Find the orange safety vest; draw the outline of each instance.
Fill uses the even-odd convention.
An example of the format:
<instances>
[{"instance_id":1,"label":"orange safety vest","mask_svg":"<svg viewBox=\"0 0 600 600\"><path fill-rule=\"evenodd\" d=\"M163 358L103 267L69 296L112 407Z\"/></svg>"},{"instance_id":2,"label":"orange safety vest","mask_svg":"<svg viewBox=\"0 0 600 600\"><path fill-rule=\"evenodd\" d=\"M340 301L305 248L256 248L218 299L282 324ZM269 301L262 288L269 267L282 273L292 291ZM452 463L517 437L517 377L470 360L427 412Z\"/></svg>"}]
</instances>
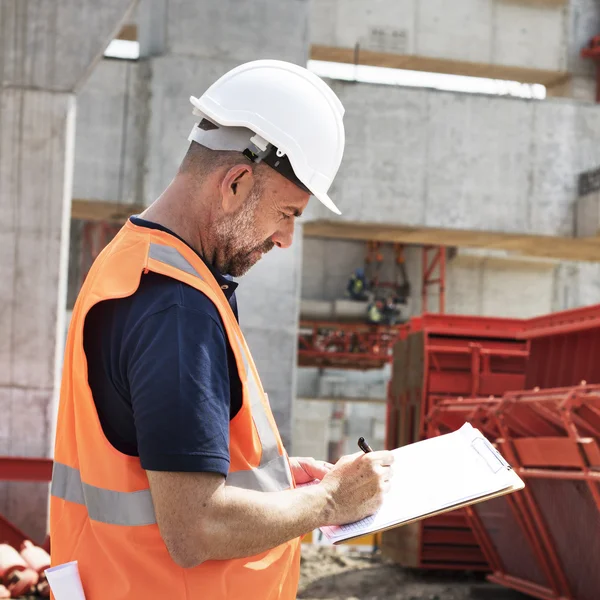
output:
<instances>
[{"instance_id":1,"label":"orange safety vest","mask_svg":"<svg viewBox=\"0 0 600 600\"><path fill-rule=\"evenodd\" d=\"M296 539L252 557L222 561L209 561L190 569L180 568L171 558L159 533L147 476L138 458L122 454L112 446L103 433L87 378L87 365L83 342L84 321L89 311L98 302L134 295L145 272L151 271L171 277L199 290L213 302L219 311L236 360L243 391L243 406L230 423L230 467L225 485L267 492L285 490L294 486L288 459L251 355L228 301L207 266L187 245L167 233L140 227L128 221L113 241L106 247L92 266L75 305L66 346L56 437L50 511L51 553L53 566L77 559L87 600L164 600L231 599L292 600L296 595L299 573L300 540Z\"/></svg>"}]
</instances>

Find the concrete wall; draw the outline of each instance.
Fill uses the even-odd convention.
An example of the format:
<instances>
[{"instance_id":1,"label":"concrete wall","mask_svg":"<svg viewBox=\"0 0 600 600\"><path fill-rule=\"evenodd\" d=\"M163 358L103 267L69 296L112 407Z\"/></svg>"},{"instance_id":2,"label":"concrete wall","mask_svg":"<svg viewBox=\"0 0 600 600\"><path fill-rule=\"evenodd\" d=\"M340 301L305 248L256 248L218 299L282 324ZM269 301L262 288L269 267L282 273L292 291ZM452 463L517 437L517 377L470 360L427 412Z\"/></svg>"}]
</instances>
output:
<instances>
[{"instance_id":1,"label":"concrete wall","mask_svg":"<svg viewBox=\"0 0 600 600\"><path fill-rule=\"evenodd\" d=\"M534 262L512 258L505 258L471 255L456 257L450 264L447 276L447 312L457 314L525 318L546 314L567 307L561 305L555 306L554 288L557 276L555 264ZM600 293L595 301L600 302Z\"/></svg>"},{"instance_id":2,"label":"concrete wall","mask_svg":"<svg viewBox=\"0 0 600 600\"><path fill-rule=\"evenodd\" d=\"M318 400L308 401L297 400L295 404L295 411L293 425L293 441L289 452L294 456L311 456L319 460L328 460L329 426L331 414L331 403Z\"/></svg>"},{"instance_id":3,"label":"concrete wall","mask_svg":"<svg viewBox=\"0 0 600 600\"><path fill-rule=\"evenodd\" d=\"M596 264L564 263L559 268L555 262L543 261L516 256L506 256L459 250L447 263L446 313L526 318L572 307L600 302L600 287L591 283L600 279L597 274L599 270ZM303 248L302 299L333 301L344 296L347 280L355 268L363 265L366 247L363 242L314 238L305 238ZM405 251L407 273L412 289L410 314L421 313L422 253L419 247L407 247ZM392 280L394 260L390 245L383 246L384 263L380 273L383 280ZM438 312L438 287L432 286L429 296L429 311Z\"/></svg>"},{"instance_id":4,"label":"concrete wall","mask_svg":"<svg viewBox=\"0 0 600 600\"><path fill-rule=\"evenodd\" d=\"M563 4L557 3L514 2L503 0L454 0L451 11L443 0L313 0L311 14L311 43L353 49L357 43L361 49L450 60L556 71L569 71L585 78L593 78L593 66L584 62L579 55L579 49L588 42L598 29L600 10L595 0L572 0Z\"/></svg>"},{"instance_id":5,"label":"concrete wall","mask_svg":"<svg viewBox=\"0 0 600 600\"><path fill-rule=\"evenodd\" d=\"M600 109L597 105L557 99L532 101L335 81L332 85L346 107L347 150L331 193L341 210L344 221L570 236L574 233L574 206L578 173L600 165ZM331 218L327 211L314 203L306 219Z\"/></svg>"},{"instance_id":6,"label":"concrete wall","mask_svg":"<svg viewBox=\"0 0 600 600\"><path fill-rule=\"evenodd\" d=\"M134 3L108 0L99 4L86 1L74 3L69 0L27 3L2 0L0 7L2 34L0 38L0 238L0 400L2 415L0 422L0 454L16 456L50 456L52 452L58 383L62 353L66 291L70 204L72 195L73 150L75 130L75 92ZM0 512L37 541L42 541L46 531L48 484L0 482Z\"/></svg>"},{"instance_id":7,"label":"concrete wall","mask_svg":"<svg viewBox=\"0 0 600 600\"><path fill-rule=\"evenodd\" d=\"M83 84L78 100L73 197L79 199L108 201L129 204L143 202L144 159L149 103L149 65L143 61L105 59L100 61L88 80Z\"/></svg>"},{"instance_id":8,"label":"concrete wall","mask_svg":"<svg viewBox=\"0 0 600 600\"><path fill-rule=\"evenodd\" d=\"M65 207L69 207L75 100L71 94L1 89L0 94L0 221L0 280L0 373L0 404L3 408L0 423L0 455L45 457L51 455L54 410L56 358L61 351L62 337L58 332L66 278L64 263ZM37 540L43 540L46 528L47 483L0 483L0 511Z\"/></svg>"},{"instance_id":9,"label":"concrete wall","mask_svg":"<svg viewBox=\"0 0 600 600\"><path fill-rule=\"evenodd\" d=\"M365 437L374 450L383 449L385 444L385 404L358 402L341 402L298 399L295 408L292 450L294 456L312 456L318 460L329 460L333 462L343 454L352 454L358 450L357 441L360 436Z\"/></svg>"}]
</instances>

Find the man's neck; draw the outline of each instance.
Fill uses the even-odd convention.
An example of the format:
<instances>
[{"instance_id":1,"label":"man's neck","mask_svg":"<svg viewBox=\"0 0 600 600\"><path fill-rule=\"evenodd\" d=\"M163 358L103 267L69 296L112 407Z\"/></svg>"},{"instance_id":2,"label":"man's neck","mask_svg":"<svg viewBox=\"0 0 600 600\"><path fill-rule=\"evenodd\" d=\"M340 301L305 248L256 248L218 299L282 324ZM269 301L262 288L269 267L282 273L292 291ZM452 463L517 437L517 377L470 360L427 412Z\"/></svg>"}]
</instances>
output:
<instances>
[{"instance_id":1,"label":"man's neck","mask_svg":"<svg viewBox=\"0 0 600 600\"><path fill-rule=\"evenodd\" d=\"M210 206L203 207L198 205L198 194L192 194L188 186L176 178L167 188L159 198L143 212L139 217L161 225L172 231L188 243L201 256L212 265L216 254L208 235L202 235L211 231L210 220Z\"/></svg>"}]
</instances>

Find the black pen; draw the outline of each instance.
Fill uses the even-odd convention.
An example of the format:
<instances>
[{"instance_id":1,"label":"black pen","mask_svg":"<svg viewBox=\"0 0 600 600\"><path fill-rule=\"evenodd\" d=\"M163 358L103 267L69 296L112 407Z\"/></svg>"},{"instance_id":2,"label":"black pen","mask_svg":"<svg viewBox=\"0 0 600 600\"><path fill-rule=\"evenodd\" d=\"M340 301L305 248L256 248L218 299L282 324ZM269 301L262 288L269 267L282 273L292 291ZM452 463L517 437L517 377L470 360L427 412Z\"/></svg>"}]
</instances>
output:
<instances>
[{"instance_id":1,"label":"black pen","mask_svg":"<svg viewBox=\"0 0 600 600\"><path fill-rule=\"evenodd\" d=\"M372 449L366 441L364 437L360 437L358 440L358 445L361 450L365 453L373 452L372 451Z\"/></svg>"}]
</instances>

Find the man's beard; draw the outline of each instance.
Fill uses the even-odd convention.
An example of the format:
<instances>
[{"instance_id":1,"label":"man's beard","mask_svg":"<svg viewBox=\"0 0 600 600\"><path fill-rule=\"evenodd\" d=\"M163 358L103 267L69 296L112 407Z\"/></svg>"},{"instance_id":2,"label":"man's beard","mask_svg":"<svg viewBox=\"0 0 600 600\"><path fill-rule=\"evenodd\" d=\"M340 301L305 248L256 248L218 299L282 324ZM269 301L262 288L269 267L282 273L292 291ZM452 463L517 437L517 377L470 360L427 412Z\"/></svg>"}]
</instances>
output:
<instances>
[{"instance_id":1,"label":"man's beard","mask_svg":"<svg viewBox=\"0 0 600 600\"><path fill-rule=\"evenodd\" d=\"M221 253L220 262L217 266L221 273L237 277L244 275L260 258L274 247L274 242L270 239L258 243L256 236L256 217L261 191L256 185L249 197L237 214L217 226L217 234Z\"/></svg>"}]
</instances>

